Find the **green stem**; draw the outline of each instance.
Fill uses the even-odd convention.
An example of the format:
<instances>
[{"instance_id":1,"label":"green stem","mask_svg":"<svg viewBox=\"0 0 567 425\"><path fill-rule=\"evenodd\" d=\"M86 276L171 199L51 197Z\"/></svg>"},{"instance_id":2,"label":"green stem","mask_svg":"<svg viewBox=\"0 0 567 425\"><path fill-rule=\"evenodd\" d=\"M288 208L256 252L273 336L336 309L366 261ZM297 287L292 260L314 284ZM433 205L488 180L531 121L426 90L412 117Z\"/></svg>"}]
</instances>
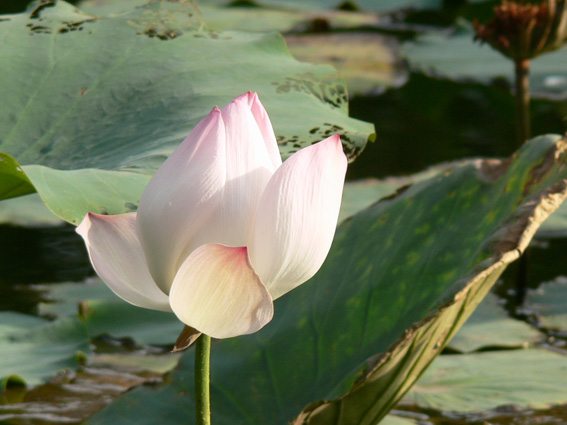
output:
<instances>
[{"instance_id":1,"label":"green stem","mask_svg":"<svg viewBox=\"0 0 567 425\"><path fill-rule=\"evenodd\" d=\"M530 137L530 102L529 79L530 61L527 59L517 59L515 62L516 112L517 118L517 148L521 147ZM529 262L528 251L526 248L526 252L520 257L518 271L516 278L516 300L517 306L521 306L524 300L528 284L528 268Z\"/></svg>"},{"instance_id":2,"label":"green stem","mask_svg":"<svg viewBox=\"0 0 567 425\"><path fill-rule=\"evenodd\" d=\"M530 137L530 113L529 106L530 102L529 77L530 61L527 59L519 59L515 61L515 85L516 91L515 95L516 101L517 137L517 148L521 147Z\"/></svg>"},{"instance_id":3,"label":"green stem","mask_svg":"<svg viewBox=\"0 0 567 425\"><path fill-rule=\"evenodd\" d=\"M196 410L196 425L211 425L210 412L210 360L211 338L210 336L203 334L196 340L195 369L195 388Z\"/></svg>"}]
</instances>

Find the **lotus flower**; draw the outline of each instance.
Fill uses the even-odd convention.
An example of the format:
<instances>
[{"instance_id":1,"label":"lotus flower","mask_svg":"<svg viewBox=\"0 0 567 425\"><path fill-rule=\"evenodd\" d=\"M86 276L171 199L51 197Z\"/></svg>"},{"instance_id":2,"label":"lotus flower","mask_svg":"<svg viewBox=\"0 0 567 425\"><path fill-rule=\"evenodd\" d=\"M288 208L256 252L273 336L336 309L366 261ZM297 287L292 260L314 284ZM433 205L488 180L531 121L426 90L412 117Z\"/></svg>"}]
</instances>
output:
<instances>
[{"instance_id":1,"label":"lotus flower","mask_svg":"<svg viewBox=\"0 0 567 425\"><path fill-rule=\"evenodd\" d=\"M165 162L150 181L141 198L137 212L110 216L88 213L76 231L84 238L94 268L103 281L120 297L135 306L172 312L187 325L214 338L224 338L257 332L273 318L274 300L311 278L321 266L330 248L337 222L347 163L338 134L295 153L282 164L275 136L268 116L257 95L249 92L237 98L221 110L216 107L197 126Z\"/></svg>"}]
</instances>

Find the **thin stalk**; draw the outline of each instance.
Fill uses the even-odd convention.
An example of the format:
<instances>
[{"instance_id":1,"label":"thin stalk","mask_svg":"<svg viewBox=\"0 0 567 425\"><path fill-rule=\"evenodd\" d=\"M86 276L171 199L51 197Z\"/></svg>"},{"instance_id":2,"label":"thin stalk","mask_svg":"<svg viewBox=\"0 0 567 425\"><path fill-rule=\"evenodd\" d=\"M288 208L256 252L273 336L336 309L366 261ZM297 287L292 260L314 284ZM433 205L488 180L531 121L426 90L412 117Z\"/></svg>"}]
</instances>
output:
<instances>
[{"instance_id":1,"label":"thin stalk","mask_svg":"<svg viewBox=\"0 0 567 425\"><path fill-rule=\"evenodd\" d=\"M530 137L530 111L529 107L530 101L529 75L530 63L529 59L519 59L515 61L515 85L516 91L515 95L516 101L517 137L517 148L521 147Z\"/></svg>"},{"instance_id":2,"label":"thin stalk","mask_svg":"<svg viewBox=\"0 0 567 425\"><path fill-rule=\"evenodd\" d=\"M210 361L211 337L204 334L196 340L195 369L195 388L196 410L196 425L211 425L210 412Z\"/></svg>"},{"instance_id":3,"label":"thin stalk","mask_svg":"<svg viewBox=\"0 0 567 425\"><path fill-rule=\"evenodd\" d=\"M527 59L517 59L515 62L515 85L516 91L515 96L516 100L517 138L517 148L521 147L530 137L531 130L530 127L530 96L529 79L530 61ZM528 268L529 262L528 251L527 248L525 253L520 257L518 270L516 280L516 302L518 306L522 305L525 298L528 285Z\"/></svg>"}]
</instances>

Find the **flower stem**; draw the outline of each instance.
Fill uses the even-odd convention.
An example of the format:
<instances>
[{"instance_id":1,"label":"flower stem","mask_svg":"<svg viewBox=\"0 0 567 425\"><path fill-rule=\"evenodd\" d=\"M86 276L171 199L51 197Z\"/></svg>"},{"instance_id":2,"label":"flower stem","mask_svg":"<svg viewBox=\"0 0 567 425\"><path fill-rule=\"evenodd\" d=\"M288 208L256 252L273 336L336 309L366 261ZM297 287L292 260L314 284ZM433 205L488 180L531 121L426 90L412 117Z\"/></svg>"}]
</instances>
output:
<instances>
[{"instance_id":1,"label":"flower stem","mask_svg":"<svg viewBox=\"0 0 567 425\"><path fill-rule=\"evenodd\" d=\"M515 62L515 82L516 94L515 92L516 106L517 134L517 148L521 147L530 137L530 112L529 108L530 100L529 79L530 61L527 59L517 59Z\"/></svg>"},{"instance_id":2,"label":"flower stem","mask_svg":"<svg viewBox=\"0 0 567 425\"><path fill-rule=\"evenodd\" d=\"M210 360L211 338L210 336L203 334L196 342L195 367L195 388L196 410L196 425L211 425L210 412Z\"/></svg>"},{"instance_id":3,"label":"flower stem","mask_svg":"<svg viewBox=\"0 0 567 425\"><path fill-rule=\"evenodd\" d=\"M529 80L530 60L526 59L515 59L516 116L517 126L516 132L517 134L517 148L520 148L530 137L531 130L530 119L530 95ZM522 305L527 290L528 282L528 266L529 262L528 251L526 248L526 252L519 258L519 265L516 280L516 302L518 306Z\"/></svg>"}]
</instances>

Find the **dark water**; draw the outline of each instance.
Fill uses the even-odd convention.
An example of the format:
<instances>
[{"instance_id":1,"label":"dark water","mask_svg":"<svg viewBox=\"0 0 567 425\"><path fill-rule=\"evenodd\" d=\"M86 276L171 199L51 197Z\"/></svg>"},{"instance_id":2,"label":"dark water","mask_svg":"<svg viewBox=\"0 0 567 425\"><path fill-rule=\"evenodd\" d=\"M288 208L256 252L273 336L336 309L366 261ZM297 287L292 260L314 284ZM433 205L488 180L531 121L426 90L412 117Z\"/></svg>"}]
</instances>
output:
<instances>
[{"instance_id":1,"label":"dark water","mask_svg":"<svg viewBox=\"0 0 567 425\"><path fill-rule=\"evenodd\" d=\"M370 177L382 177L415 173L437 163L470 157L507 157L517 149L515 137L514 99L507 84L488 85L472 83L462 83L434 78L413 72L404 87L387 90L382 96L357 97L350 101L350 116L375 124L377 137L376 142L370 144L356 161L349 166L347 177L351 179ZM567 129L567 103L542 99L533 99L531 107L532 135L538 135L550 133L563 134Z\"/></svg>"},{"instance_id":2,"label":"dark water","mask_svg":"<svg viewBox=\"0 0 567 425\"><path fill-rule=\"evenodd\" d=\"M42 228L38 227L27 228L18 226L0 225L0 310L9 310L32 314L36 313L38 302L42 300L42 293L33 287L34 284L45 284L69 281L82 281L86 278L94 275L82 240L75 232L73 226L69 225Z\"/></svg>"}]
</instances>

